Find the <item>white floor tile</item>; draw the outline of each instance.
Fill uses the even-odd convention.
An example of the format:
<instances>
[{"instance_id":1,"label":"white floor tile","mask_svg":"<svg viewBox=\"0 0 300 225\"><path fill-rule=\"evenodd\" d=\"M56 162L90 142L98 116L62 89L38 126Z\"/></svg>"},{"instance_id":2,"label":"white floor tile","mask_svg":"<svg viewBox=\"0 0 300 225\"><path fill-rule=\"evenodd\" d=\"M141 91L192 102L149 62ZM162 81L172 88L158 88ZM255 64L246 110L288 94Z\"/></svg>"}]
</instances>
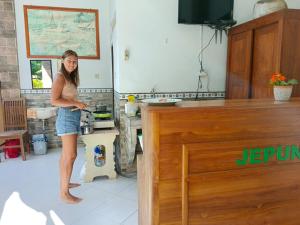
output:
<instances>
[{"instance_id":1,"label":"white floor tile","mask_svg":"<svg viewBox=\"0 0 300 225\"><path fill-rule=\"evenodd\" d=\"M127 200L132 200L136 202L138 201L137 187L137 183L135 182L127 186L121 191L117 193L118 196L122 198L129 199Z\"/></svg>"},{"instance_id":2,"label":"white floor tile","mask_svg":"<svg viewBox=\"0 0 300 225\"><path fill-rule=\"evenodd\" d=\"M138 225L138 211L135 212L131 215L123 222L122 223L121 225Z\"/></svg>"},{"instance_id":3,"label":"white floor tile","mask_svg":"<svg viewBox=\"0 0 300 225\"><path fill-rule=\"evenodd\" d=\"M59 176L58 163L60 155L60 149L50 151L45 155L30 155L25 162L19 158L13 159L8 159L0 163L0 225L9 225L7 224L2 224L17 215L14 204L18 204L33 213L31 225L117 225L124 224L137 225L137 194L136 179L132 179L121 177L112 180L100 177L89 183L82 183L79 176L81 168L84 162L84 151L80 148L78 152L78 157L74 165L72 182L80 182L81 186L77 188L71 189L71 193L84 199L81 203L74 205L65 204L59 198ZM10 199L11 196L18 196L18 203L12 203ZM24 220L29 219L25 214ZM7 210L4 210L5 205Z\"/></svg>"}]
</instances>

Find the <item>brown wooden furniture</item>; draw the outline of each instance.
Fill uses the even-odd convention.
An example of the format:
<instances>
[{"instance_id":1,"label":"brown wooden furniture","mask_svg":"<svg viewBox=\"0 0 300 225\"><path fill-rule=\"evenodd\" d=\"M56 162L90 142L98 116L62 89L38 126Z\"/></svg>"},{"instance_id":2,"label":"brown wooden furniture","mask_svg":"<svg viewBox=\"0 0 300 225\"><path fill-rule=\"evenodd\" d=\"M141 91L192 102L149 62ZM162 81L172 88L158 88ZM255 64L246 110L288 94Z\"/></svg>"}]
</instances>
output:
<instances>
[{"instance_id":1,"label":"brown wooden furniture","mask_svg":"<svg viewBox=\"0 0 300 225\"><path fill-rule=\"evenodd\" d=\"M138 156L139 225L247 225L251 224L260 225L299 225L298 213L300 205L300 150L300 98L296 98L290 101L278 104L272 100L251 99L243 100L220 100L196 102L182 102L180 107L142 107L143 137L144 146L143 154ZM242 158L244 149L251 149L251 163L242 166L237 164L237 160ZM272 148L278 152L282 151L280 155L272 154ZM281 159L288 154L286 161Z\"/></svg>"},{"instance_id":2,"label":"brown wooden furniture","mask_svg":"<svg viewBox=\"0 0 300 225\"><path fill-rule=\"evenodd\" d=\"M3 132L4 130L4 124L3 109L2 104L0 104L0 132ZM0 153L4 152L3 151L3 149L1 149L1 147L5 142L2 140L0 140ZM1 100L1 92L0 94L0 102ZM0 156L0 163L1 161L1 154Z\"/></svg>"},{"instance_id":3,"label":"brown wooden furniture","mask_svg":"<svg viewBox=\"0 0 300 225\"><path fill-rule=\"evenodd\" d=\"M4 117L3 112L4 114L3 110L3 106L4 105L0 104L0 132L4 131ZM1 103L1 98L0 101Z\"/></svg>"},{"instance_id":4,"label":"brown wooden furniture","mask_svg":"<svg viewBox=\"0 0 300 225\"><path fill-rule=\"evenodd\" d=\"M0 132L0 142L1 142L13 139L20 139L20 145L12 146L6 146L2 145L1 147L4 151L8 148L20 148L21 150L22 159L26 161L25 151L25 147L27 148L27 152L29 155L30 151L29 140L29 136L27 128L27 122L26 109L25 98L20 98L16 99L3 99L0 103L3 110L3 119L4 131Z\"/></svg>"},{"instance_id":5,"label":"brown wooden furniture","mask_svg":"<svg viewBox=\"0 0 300 225\"><path fill-rule=\"evenodd\" d=\"M300 80L300 15L300 10L292 9L286 9L262 17L234 27L229 30L228 43L227 70L226 93L226 98L231 99L260 98L268 98L273 97L273 91L269 83L271 76L274 72L282 72L289 78L294 78ZM300 96L300 85L294 87L293 96Z\"/></svg>"}]
</instances>

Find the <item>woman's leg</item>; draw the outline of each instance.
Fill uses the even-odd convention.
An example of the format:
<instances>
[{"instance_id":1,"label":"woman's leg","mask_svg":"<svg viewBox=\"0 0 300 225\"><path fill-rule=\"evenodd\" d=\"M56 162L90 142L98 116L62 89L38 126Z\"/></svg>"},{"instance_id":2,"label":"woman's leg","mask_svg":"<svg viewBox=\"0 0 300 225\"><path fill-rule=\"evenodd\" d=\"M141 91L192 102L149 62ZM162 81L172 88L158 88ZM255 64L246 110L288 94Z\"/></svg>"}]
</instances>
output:
<instances>
[{"instance_id":1,"label":"woman's leg","mask_svg":"<svg viewBox=\"0 0 300 225\"><path fill-rule=\"evenodd\" d=\"M73 134L71 135L65 135L61 137L62 139L62 152L60 160L60 178L61 176L60 183L61 187L60 188L61 198L65 201L69 203L77 203L81 201L81 199L74 196L70 194L69 190L70 180L73 168L73 165L77 155L77 134Z\"/></svg>"}]
</instances>

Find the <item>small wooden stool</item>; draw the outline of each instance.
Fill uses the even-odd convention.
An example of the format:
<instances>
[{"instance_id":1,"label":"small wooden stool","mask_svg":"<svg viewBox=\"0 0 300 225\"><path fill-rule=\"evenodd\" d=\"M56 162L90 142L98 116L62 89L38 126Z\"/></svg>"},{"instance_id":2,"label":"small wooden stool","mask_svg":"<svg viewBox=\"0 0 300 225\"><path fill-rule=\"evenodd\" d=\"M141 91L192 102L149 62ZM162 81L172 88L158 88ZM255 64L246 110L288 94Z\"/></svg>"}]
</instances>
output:
<instances>
[{"instance_id":1,"label":"small wooden stool","mask_svg":"<svg viewBox=\"0 0 300 225\"><path fill-rule=\"evenodd\" d=\"M103 176L107 175L110 179L112 178L116 178L115 166L113 150L113 143L116 137L119 133L117 129L113 128L108 130L99 130L95 131L91 134L83 135L81 137L84 143L86 144L85 155L86 162L84 166L85 171L83 175L84 182L89 182L93 181L94 177L99 176ZM94 150L97 145L105 145L105 164L102 166L95 166L94 156L95 158Z\"/></svg>"}]
</instances>

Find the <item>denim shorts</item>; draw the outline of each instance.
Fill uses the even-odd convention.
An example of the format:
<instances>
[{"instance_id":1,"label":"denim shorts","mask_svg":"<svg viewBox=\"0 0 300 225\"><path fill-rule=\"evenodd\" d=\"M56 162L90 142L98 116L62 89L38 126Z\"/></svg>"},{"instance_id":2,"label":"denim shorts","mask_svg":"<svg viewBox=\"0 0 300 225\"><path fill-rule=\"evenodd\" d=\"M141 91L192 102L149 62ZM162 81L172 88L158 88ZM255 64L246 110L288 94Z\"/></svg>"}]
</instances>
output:
<instances>
[{"instance_id":1,"label":"denim shorts","mask_svg":"<svg viewBox=\"0 0 300 225\"><path fill-rule=\"evenodd\" d=\"M65 107L61 107L58 109L58 113L56 121L56 127L57 135L60 136L74 134L80 134L80 126L81 110L79 110L71 111L72 108Z\"/></svg>"}]
</instances>

